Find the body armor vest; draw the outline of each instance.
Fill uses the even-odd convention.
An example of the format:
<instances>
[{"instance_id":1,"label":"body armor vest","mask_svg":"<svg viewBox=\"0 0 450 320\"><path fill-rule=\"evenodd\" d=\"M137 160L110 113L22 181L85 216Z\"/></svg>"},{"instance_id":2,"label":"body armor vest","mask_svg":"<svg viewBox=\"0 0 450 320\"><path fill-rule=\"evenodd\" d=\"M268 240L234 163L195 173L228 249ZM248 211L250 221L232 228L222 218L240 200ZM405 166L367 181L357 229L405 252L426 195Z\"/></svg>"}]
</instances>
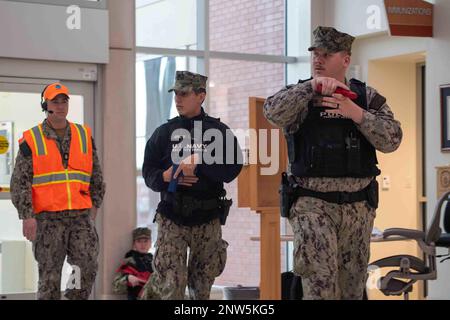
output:
<instances>
[{"instance_id":1,"label":"body armor vest","mask_svg":"<svg viewBox=\"0 0 450 320\"><path fill-rule=\"evenodd\" d=\"M314 106L311 100L308 106L308 115L297 132L286 136L292 175L299 177L371 177L379 175L380 171L377 166L376 150L358 129L351 119L338 118L334 115L326 112L330 108ZM364 110L368 110L365 84L355 79L350 79L350 89L358 94L358 99L353 101Z\"/></svg>"}]
</instances>

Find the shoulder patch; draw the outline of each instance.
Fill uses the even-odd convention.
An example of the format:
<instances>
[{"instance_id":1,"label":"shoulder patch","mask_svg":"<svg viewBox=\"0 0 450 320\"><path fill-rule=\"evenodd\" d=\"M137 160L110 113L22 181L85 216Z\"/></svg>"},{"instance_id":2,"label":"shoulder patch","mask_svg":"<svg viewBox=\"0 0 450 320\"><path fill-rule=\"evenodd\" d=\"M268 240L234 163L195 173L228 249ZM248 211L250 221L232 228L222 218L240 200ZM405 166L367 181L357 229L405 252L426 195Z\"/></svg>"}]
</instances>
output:
<instances>
[{"instance_id":1,"label":"shoulder patch","mask_svg":"<svg viewBox=\"0 0 450 320\"><path fill-rule=\"evenodd\" d=\"M372 99L370 103L369 108L375 110L379 110L386 102L386 98L381 95L378 93L376 93L374 97Z\"/></svg>"},{"instance_id":2,"label":"shoulder patch","mask_svg":"<svg viewBox=\"0 0 450 320\"><path fill-rule=\"evenodd\" d=\"M360 81L356 79L352 78L349 82L349 86L351 90L355 92L358 96L356 100L353 101L365 110L368 110L368 101L367 88L366 83Z\"/></svg>"},{"instance_id":3,"label":"shoulder patch","mask_svg":"<svg viewBox=\"0 0 450 320\"><path fill-rule=\"evenodd\" d=\"M20 144L19 146L20 150L25 157L30 157L32 154L31 148L30 148L25 140L23 140Z\"/></svg>"}]
</instances>

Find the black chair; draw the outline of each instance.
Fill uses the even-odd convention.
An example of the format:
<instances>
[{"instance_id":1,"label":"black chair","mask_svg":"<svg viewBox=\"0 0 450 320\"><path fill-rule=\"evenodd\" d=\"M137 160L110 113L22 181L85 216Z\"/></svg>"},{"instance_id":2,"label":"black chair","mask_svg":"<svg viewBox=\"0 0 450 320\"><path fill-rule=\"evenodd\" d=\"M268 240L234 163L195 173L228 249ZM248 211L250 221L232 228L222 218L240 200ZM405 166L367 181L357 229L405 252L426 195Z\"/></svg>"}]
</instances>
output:
<instances>
[{"instance_id":1,"label":"black chair","mask_svg":"<svg viewBox=\"0 0 450 320\"><path fill-rule=\"evenodd\" d=\"M404 295L405 300L409 300L409 294L413 289L413 284L421 280L434 280L437 278L436 257L447 257L442 262L450 258L450 254L440 256L436 256L436 247L443 247L450 248L450 242L449 228L450 220L450 192L447 192L441 197L436 206L430 226L426 231L398 228L386 229L383 233L383 238L387 239L391 237L399 237L406 240L411 239L416 241L424 254L424 260L410 255L398 255L385 258L370 263L369 267L382 268L388 267L397 269L389 272L384 276L380 278L379 288L386 296L397 296ZM445 203L444 226L446 233L442 233L440 227L443 204Z\"/></svg>"},{"instance_id":2,"label":"black chair","mask_svg":"<svg viewBox=\"0 0 450 320\"><path fill-rule=\"evenodd\" d=\"M448 254L444 255L439 255L436 257L440 258L444 257L445 258L441 260L441 263L450 259L450 201L448 201L446 206L444 212L443 226L445 233L441 233L441 235L437 241L436 242L436 247L441 247L445 248L449 250Z\"/></svg>"}]
</instances>

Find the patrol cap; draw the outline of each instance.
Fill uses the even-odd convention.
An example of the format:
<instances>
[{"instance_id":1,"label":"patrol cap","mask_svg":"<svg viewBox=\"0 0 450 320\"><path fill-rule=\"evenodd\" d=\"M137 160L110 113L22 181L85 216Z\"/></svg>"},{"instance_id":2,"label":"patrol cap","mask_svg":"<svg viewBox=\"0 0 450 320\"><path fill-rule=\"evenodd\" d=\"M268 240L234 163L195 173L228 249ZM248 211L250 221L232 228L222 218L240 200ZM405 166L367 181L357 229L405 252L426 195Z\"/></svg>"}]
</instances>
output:
<instances>
[{"instance_id":1,"label":"patrol cap","mask_svg":"<svg viewBox=\"0 0 450 320\"><path fill-rule=\"evenodd\" d=\"M313 41L312 46L307 49L312 52L315 48L320 48L325 50L329 53L334 53L344 51L351 53L352 44L355 38L348 34L337 31L335 28L330 27L318 26L313 32Z\"/></svg>"},{"instance_id":2,"label":"patrol cap","mask_svg":"<svg viewBox=\"0 0 450 320\"><path fill-rule=\"evenodd\" d=\"M190 92L191 90L195 90L204 89L206 92L206 85L208 77L204 76L200 74L194 73L187 71L176 71L176 78L175 85L171 88L170 88L169 92L176 91Z\"/></svg>"},{"instance_id":3,"label":"patrol cap","mask_svg":"<svg viewBox=\"0 0 450 320\"><path fill-rule=\"evenodd\" d=\"M151 239L151 230L148 228L144 227L140 227L133 230L132 237L133 235L133 241L143 238Z\"/></svg>"},{"instance_id":4,"label":"patrol cap","mask_svg":"<svg viewBox=\"0 0 450 320\"><path fill-rule=\"evenodd\" d=\"M54 99L57 95L62 94L67 95L65 96L69 97L69 91L67 87L59 83L53 83L46 87L46 88L43 93L43 100L50 100Z\"/></svg>"}]
</instances>

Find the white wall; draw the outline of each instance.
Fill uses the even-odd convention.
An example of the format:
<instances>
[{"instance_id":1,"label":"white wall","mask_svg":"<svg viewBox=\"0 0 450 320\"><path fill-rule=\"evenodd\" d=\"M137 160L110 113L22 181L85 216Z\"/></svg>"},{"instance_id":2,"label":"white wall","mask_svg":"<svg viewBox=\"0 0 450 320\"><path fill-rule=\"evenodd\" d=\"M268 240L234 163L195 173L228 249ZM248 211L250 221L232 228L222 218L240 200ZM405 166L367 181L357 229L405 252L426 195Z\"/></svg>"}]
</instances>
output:
<instances>
[{"instance_id":1,"label":"white wall","mask_svg":"<svg viewBox=\"0 0 450 320\"><path fill-rule=\"evenodd\" d=\"M427 56L427 81L426 88L427 96L426 100L427 108L426 122L427 132L426 138L427 186L428 212L427 217L430 222L433 213L433 209L437 201L436 184L436 172L435 167L450 164L450 154L445 154L440 151L440 108L439 85L450 83L450 24L448 18L450 15L450 1L446 0L436 0L435 6L434 29L434 39L430 43ZM442 264L438 264L438 281L429 282L430 290L430 298L443 299L450 299L450 262Z\"/></svg>"},{"instance_id":2,"label":"white wall","mask_svg":"<svg viewBox=\"0 0 450 320\"><path fill-rule=\"evenodd\" d=\"M305 55L309 56L308 48L312 40L312 31L318 26L331 26L336 28L341 31L360 37L375 36L379 34L387 34L387 20L385 12L383 0L287 0L288 10L287 22L288 22L287 34L288 46L287 55L300 57ZM287 84L294 83L300 78L305 79L311 76L310 64L309 61L289 65L287 75ZM367 25L368 18L373 15L373 6L378 10L380 21L380 29L369 29ZM299 21L298 25L289 22L291 21ZM372 7L372 10L368 12L368 7ZM296 19L299 15L302 19Z\"/></svg>"},{"instance_id":3,"label":"white wall","mask_svg":"<svg viewBox=\"0 0 450 320\"><path fill-rule=\"evenodd\" d=\"M41 60L104 63L108 62L108 14L107 10L81 8L80 17L81 24L79 29L72 30L68 28L66 23L72 14L66 12L67 6L59 6L9 1L0 1L0 20L2 24L0 31L0 39L2 43L0 47L0 57L6 57Z\"/></svg>"},{"instance_id":4,"label":"white wall","mask_svg":"<svg viewBox=\"0 0 450 320\"><path fill-rule=\"evenodd\" d=\"M325 18L325 25L334 27L341 31L348 33L354 36L365 36L388 31L388 25L385 11L384 0L324 0ZM379 22L374 28L367 24L368 19L375 15Z\"/></svg>"},{"instance_id":5,"label":"white wall","mask_svg":"<svg viewBox=\"0 0 450 320\"><path fill-rule=\"evenodd\" d=\"M78 81L97 81L98 66L95 64L82 63L64 62L30 60L6 58L0 58L0 76L3 77L26 78L43 79L60 79Z\"/></svg>"},{"instance_id":6,"label":"white wall","mask_svg":"<svg viewBox=\"0 0 450 320\"><path fill-rule=\"evenodd\" d=\"M378 35L368 38L356 39L353 45L352 65L359 65L361 72L361 80L367 81L368 75L368 66L367 62L371 60L386 58L414 53L424 52L428 51L431 39L427 38L407 37L391 37L387 35Z\"/></svg>"}]
</instances>

